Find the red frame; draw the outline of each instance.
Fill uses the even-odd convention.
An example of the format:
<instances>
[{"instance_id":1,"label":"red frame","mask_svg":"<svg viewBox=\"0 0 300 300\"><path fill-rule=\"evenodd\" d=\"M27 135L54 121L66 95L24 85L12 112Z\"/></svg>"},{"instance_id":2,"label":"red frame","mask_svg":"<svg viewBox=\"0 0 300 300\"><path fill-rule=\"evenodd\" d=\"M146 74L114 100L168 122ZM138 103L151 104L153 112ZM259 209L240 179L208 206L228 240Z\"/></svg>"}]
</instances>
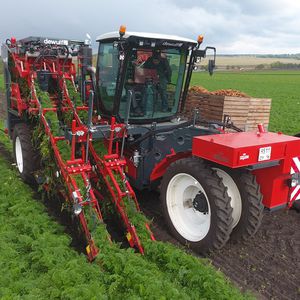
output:
<instances>
[{"instance_id":1,"label":"red frame","mask_svg":"<svg viewBox=\"0 0 300 300\"><path fill-rule=\"evenodd\" d=\"M108 143L108 154L102 158L98 156L92 145L92 135L87 126L82 123L78 113L79 111L84 110L88 111L88 107L84 105L75 108L74 104L70 98L66 82L67 80L71 81L74 87L74 77L76 74L76 69L71 59L66 59L45 58L41 58L35 66L35 70L32 68L36 58L28 57L17 52L12 52L12 58L16 66L13 71L17 77L26 79L31 93L31 99L22 99L18 83L12 83L11 88L11 109L17 110L19 116L21 117L25 111L32 115L37 115L40 111L40 121L43 126L45 133L49 138L49 141L53 150L58 169L64 181L68 191L67 196L62 190L61 192L68 200L72 204L78 203L83 207L89 205L93 208L98 220L103 221L99 204L104 198L98 190L90 185L99 181L99 175L103 179L110 194L113 202L127 230L127 236L130 246L135 247L143 254L144 250L136 231L135 227L130 221L126 213L124 201L124 197L130 196L134 201L137 211L139 211L139 206L135 194L128 181L125 175L124 170L126 163L125 159L118 158L119 144L115 141L116 137L120 138L125 133L126 129L125 124L118 124L114 118L110 119L111 128L111 132ZM37 96L35 88L35 82L37 75L36 70L46 70L50 71L52 77L57 79L60 87L64 96L62 100L62 112L72 111L74 117L71 123L72 138L71 143L71 155L70 159L64 162L57 146L58 141L65 140L65 136L54 136L48 123L46 116L48 112L57 112L56 103L54 99L52 108L43 108ZM93 260L97 255L99 251L91 235L83 210L78 216L88 243L86 250L89 260ZM80 175L83 180L86 189L88 193L88 200L84 199L73 175ZM97 167L95 172L89 160L85 162L86 156L85 146L87 142L89 143L90 155ZM124 185L125 193L116 179L114 173L119 175ZM81 157L76 157L76 145L80 144L81 150ZM148 224L144 224L149 233L149 237L153 240L155 240ZM10 46L17 49L17 43ZM47 189L47 183L44 188ZM80 135L76 134L80 131Z\"/></svg>"}]
</instances>

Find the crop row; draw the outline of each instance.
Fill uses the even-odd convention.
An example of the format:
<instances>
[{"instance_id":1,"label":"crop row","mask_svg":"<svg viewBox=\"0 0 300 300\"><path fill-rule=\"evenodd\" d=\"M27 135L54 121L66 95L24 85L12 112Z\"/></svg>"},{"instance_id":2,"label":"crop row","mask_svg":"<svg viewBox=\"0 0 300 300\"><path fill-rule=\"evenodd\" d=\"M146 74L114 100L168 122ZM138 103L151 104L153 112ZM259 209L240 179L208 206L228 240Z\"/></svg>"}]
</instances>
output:
<instances>
[{"instance_id":1,"label":"crop row","mask_svg":"<svg viewBox=\"0 0 300 300\"><path fill-rule=\"evenodd\" d=\"M70 247L71 238L64 233L64 228L48 216L43 203L33 199L33 193L30 187L24 184L1 156L0 158L1 177L0 194L0 254L1 258L0 269L0 299L116 299L120 298L179 299L236 299L243 298L239 291L206 261L187 254L174 246L159 242L154 242L145 257L135 253L132 249L121 249L118 244L107 242L105 225L97 227L98 234L102 235L102 239L97 236L101 254L93 264L88 263L84 255L80 254Z\"/></svg>"}]
</instances>

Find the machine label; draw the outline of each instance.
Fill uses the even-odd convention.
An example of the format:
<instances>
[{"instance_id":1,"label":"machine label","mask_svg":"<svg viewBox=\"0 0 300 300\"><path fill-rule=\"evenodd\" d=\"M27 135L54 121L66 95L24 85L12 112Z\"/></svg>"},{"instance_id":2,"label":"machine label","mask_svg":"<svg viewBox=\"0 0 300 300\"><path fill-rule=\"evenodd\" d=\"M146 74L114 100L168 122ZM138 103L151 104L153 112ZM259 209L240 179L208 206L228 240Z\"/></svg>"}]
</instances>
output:
<instances>
[{"instance_id":1,"label":"machine label","mask_svg":"<svg viewBox=\"0 0 300 300\"><path fill-rule=\"evenodd\" d=\"M245 160L249 159L250 156L248 155L250 154L244 153L240 156L240 160Z\"/></svg>"},{"instance_id":2,"label":"machine label","mask_svg":"<svg viewBox=\"0 0 300 300\"><path fill-rule=\"evenodd\" d=\"M43 44L56 45L63 45L67 46L68 44L68 40L53 40L46 38L43 42L45 43Z\"/></svg>"},{"instance_id":3,"label":"machine label","mask_svg":"<svg viewBox=\"0 0 300 300\"><path fill-rule=\"evenodd\" d=\"M263 161L270 160L271 156L271 146L267 147L264 147L259 149L259 154L258 161Z\"/></svg>"},{"instance_id":4,"label":"machine label","mask_svg":"<svg viewBox=\"0 0 300 300\"><path fill-rule=\"evenodd\" d=\"M175 43L167 42L168 41L164 42L161 44L164 46L179 47L180 47L184 44L182 43Z\"/></svg>"}]
</instances>

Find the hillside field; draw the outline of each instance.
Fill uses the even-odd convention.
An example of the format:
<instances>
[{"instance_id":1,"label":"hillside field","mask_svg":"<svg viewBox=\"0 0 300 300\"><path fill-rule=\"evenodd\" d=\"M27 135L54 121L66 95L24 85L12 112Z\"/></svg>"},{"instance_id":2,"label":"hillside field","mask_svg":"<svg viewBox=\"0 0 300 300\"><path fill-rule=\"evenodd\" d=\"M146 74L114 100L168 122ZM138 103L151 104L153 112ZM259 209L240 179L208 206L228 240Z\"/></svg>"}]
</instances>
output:
<instances>
[{"instance_id":1,"label":"hillside field","mask_svg":"<svg viewBox=\"0 0 300 300\"><path fill-rule=\"evenodd\" d=\"M256 66L261 64L268 65L269 65L275 62L280 62L284 64L292 63L293 64L299 64L300 60L295 58L270 57L264 57L252 55L237 55L231 56L221 55L217 55L216 61L216 65L219 67L234 66Z\"/></svg>"}]
</instances>

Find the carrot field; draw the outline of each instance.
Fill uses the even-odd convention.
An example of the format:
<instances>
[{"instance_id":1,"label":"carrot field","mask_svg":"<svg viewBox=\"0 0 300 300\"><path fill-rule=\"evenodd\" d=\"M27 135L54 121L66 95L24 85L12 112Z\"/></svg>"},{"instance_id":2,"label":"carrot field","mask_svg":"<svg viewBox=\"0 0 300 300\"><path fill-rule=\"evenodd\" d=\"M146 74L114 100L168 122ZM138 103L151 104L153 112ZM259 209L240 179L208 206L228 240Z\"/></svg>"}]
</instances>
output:
<instances>
[{"instance_id":1,"label":"carrot field","mask_svg":"<svg viewBox=\"0 0 300 300\"><path fill-rule=\"evenodd\" d=\"M117 243L111 248L104 244L98 259L93 263L88 263L86 258L79 249L71 245L72 239L64 225L60 224L59 218L50 214L50 209L35 190L22 182L11 162L11 144L6 136L0 131L0 257L0 299L192 299L250 299L251 295L242 293L220 272L213 267L209 260L198 258L174 246L159 242L149 249L149 253L144 257L130 249L123 249ZM191 85L200 85L210 90L225 89L237 89L253 97L272 98L270 130L293 134L300 132L298 117L300 112L300 72L284 72L262 72L216 73L211 78L207 73L197 72L193 74ZM0 74L0 90L3 91L3 76Z\"/></svg>"},{"instance_id":2,"label":"carrot field","mask_svg":"<svg viewBox=\"0 0 300 300\"><path fill-rule=\"evenodd\" d=\"M243 294L206 260L197 258L171 245L167 246L161 242L155 242L144 257L130 249L122 249L117 245L108 246L105 242L100 247L99 257L94 263L89 263L84 255L71 246L71 238L66 232L66 228L60 224L56 218L49 214L49 209L32 188L22 182L15 169L10 162L11 144L2 132L0 138L0 183L0 257L0 299L156 299L223 299L248 299L253 298L248 294Z\"/></svg>"}]
</instances>

